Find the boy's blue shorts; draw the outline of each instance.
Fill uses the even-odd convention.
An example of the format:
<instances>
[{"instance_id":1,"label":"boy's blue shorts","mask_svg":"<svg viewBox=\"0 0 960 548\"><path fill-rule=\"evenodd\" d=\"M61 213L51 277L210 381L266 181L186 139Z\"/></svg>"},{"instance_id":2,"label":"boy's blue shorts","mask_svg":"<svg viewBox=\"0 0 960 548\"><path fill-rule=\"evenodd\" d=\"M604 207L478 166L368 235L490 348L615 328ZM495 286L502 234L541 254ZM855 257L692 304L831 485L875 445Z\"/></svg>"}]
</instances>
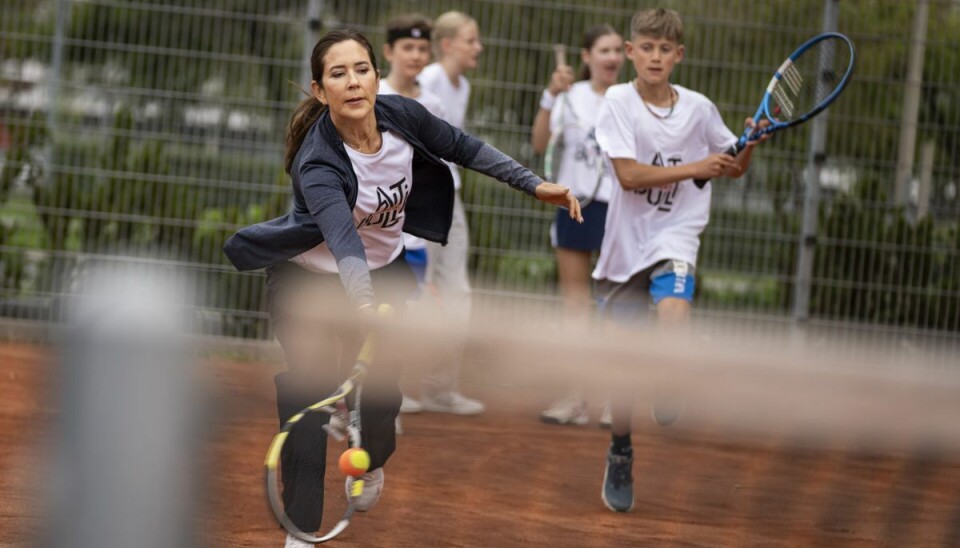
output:
<instances>
[{"instance_id":1,"label":"boy's blue shorts","mask_svg":"<svg viewBox=\"0 0 960 548\"><path fill-rule=\"evenodd\" d=\"M622 321L641 321L648 315L651 304L655 305L665 298L677 298L692 302L695 289L695 267L687 262L676 260L664 260L633 275L627 282L621 283L604 280L597 282L597 295L600 313L609 318Z\"/></svg>"}]
</instances>

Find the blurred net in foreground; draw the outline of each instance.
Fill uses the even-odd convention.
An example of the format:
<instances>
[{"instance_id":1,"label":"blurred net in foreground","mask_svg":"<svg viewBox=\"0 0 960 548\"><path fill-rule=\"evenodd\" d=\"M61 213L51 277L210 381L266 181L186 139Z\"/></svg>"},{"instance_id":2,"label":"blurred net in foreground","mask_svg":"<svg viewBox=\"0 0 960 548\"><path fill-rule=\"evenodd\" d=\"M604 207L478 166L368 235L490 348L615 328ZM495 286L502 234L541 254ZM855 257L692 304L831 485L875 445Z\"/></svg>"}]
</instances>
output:
<instances>
[{"instance_id":1,"label":"blurred net in foreground","mask_svg":"<svg viewBox=\"0 0 960 548\"><path fill-rule=\"evenodd\" d=\"M865 340L854 349L824 336L751 329L748 324L698 325L683 333L643 326L627 332L587 325L564 330L554 317L516 314L490 321L479 317L464 336L427 309L414 309L395 324L383 324L376 367L407 366L409 378L434 362L452 337L466 336L467 346L463 391L488 403L488 413L471 419L433 414L404 417L405 434L387 468L388 486L377 510L359 517L341 539L343 545L576 545L682 543L686 545L772 545L823 544L957 545L960 540L960 374L939 358L927 359L925 350ZM203 447L218 465L209 477L216 488L216 516L193 521L211 545L282 545L282 534L263 503L262 458L277 426L271 369L219 358L204 362L215 371L218 416ZM628 391L636 396L634 440L637 511L625 516L606 511L599 498L603 456L610 435L596 428L562 428L540 424L535 416L548 402L577 385L598 405L610 391ZM151 426L111 440L111 459L128 462L181 462L191 446L186 437L163 444L137 442L161 434L156 418L143 417ZM156 356L145 361L107 359L108 347L68 354L75 364L95 355L104 357L70 374L114 368L127 376L186 378L180 365L164 369ZM681 392L686 406L678 424L659 429L649 417L651 394L664 383ZM102 470L91 458L99 447L77 432L75 471L104 472L110 478L139 476L128 465ZM80 511L66 507L71 523L89 515L121 527L135 523L111 519L108 510L123 499L107 494ZM174 387L140 401L182 418L184 409L159 395L185 395ZM98 423L89 412L74 417L100 434L115 423L142 424L129 414ZM118 337L144 327L140 322L90 322L92 334L115 328ZM326 314L317 306L318 321L342 330L351 326L345 317ZM153 497L123 507L123 511L163 503L160 490ZM101 410L122 393L107 391L99 405L83 409ZM109 385L102 381L81 384L102 395ZM144 483L110 483L100 487L137 488ZM70 413L77 405L65 400L63 410ZM115 341L124 345L137 339L122 336ZM138 448L158 451L136 456ZM137 344L120 350L136 353Z\"/></svg>"},{"instance_id":2,"label":"blurred net in foreground","mask_svg":"<svg viewBox=\"0 0 960 548\"><path fill-rule=\"evenodd\" d=\"M960 534L960 371L944 366L951 355L956 366L958 354L900 346L878 338L834 340L829 334L801 333L789 329L758 332L741 325L702 324L678 333L647 326L629 330L556 328L550 318L517 317L512 321L474 322L469 333L466 392L486 398L494 414L501 413L503 428L483 428L484 444L456 434L461 425L427 430L437 435L436 449L454 454L460 466L477 473L476 492L497 491L484 480L477 461L508 459L513 463L534 462L536 469L503 467L502 477L521 482L533 492L523 495L507 490L515 506L564 515L563 500L576 499L577 513L560 521L574 530L589 531L596 519L607 519L599 501L602 456L610 437L597 431L540 425L535 416L552 398L568 394L574 386L600 406L605 394L627 391L635 395L634 430L636 495L645 520L679 520L678 538L694 539L714 527L736 537L705 544L750 544L760 539L788 544L814 542L889 542L893 545L956 545ZM398 339L407 363L431 363L434 345L450 336L449 329L433 320L402 324ZM680 392L685 406L680 420L670 428L658 428L649 416L654 393L663 385ZM626 528L638 526L634 521L597 533L649 543L652 538ZM536 518L509 525L520 532L539 531ZM407 428L414 433L438 419L427 415ZM426 461L416 479L429 481L433 467ZM417 452L424 440L415 440L404 447Z\"/></svg>"},{"instance_id":3,"label":"blurred net in foreground","mask_svg":"<svg viewBox=\"0 0 960 548\"><path fill-rule=\"evenodd\" d=\"M952 356L958 364L959 353L927 353L921 348L896 346L880 338L832 339L828 333L812 334L792 327L755 331L702 321L685 329L671 330L653 325L628 328L614 324L560 328L554 318L518 315L510 322L499 316L493 323L478 316L463 336L429 312L411 312L399 325L388 326L389 356L404 356L397 363L431 363L450 337L467 336L467 353L484 379L495 379L500 386L528 389L541 395L575 386L599 393L629 389L642 403L660 385L669 385L685 395L684 428L730 431L731 435L748 436L758 433L795 434L814 443L850 440L885 451L895 448L938 447L950 453L960 449L960 370L943 365Z\"/></svg>"},{"instance_id":4,"label":"blurred net in foreground","mask_svg":"<svg viewBox=\"0 0 960 548\"><path fill-rule=\"evenodd\" d=\"M470 418L433 414L403 416L405 433L387 467L387 486L376 510L358 517L339 541L344 545L568 546L678 544L696 546L737 545L956 545L960 537L960 424L960 375L938 359L926 359L924 349L899 347L865 339L854 348L819 335L807 337L771 329L756 333L747 325L699 325L682 334L656 330L651 325L626 332L581 326L567 331L557 326L557 318L519 314L474 322L468 332L463 391L488 403L487 414ZM277 427L268 372L235 363L222 366L241 403L218 428L223 510L208 526L215 545L241 542L264 546L283 537L263 506L259 474L263 451ZM595 427L562 427L540 424L536 415L553 399L577 387L598 407L610 391L628 391L636 396L633 439L636 510L628 515L610 513L599 500L604 458L610 434ZM415 397L419 369L431 366L458 333L429 310L419 309L394 324L382 325L375 367L405 366L405 385ZM678 423L666 429L656 426L650 416L651 394L665 383L682 393L686 407ZM339 330L350 326L343 315L318 319Z\"/></svg>"}]
</instances>

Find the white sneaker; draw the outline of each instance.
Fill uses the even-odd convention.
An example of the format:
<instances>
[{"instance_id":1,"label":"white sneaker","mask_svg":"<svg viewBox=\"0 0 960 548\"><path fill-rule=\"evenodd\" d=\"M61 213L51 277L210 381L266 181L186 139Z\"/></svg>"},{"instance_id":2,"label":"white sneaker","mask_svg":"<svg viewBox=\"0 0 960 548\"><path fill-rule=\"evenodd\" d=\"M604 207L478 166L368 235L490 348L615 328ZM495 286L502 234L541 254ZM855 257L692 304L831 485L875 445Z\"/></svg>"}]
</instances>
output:
<instances>
[{"instance_id":1,"label":"white sneaker","mask_svg":"<svg viewBox=\"0 0 960 548\"><path fill-rule=\"evenodd\" d=\"M428 394L422 398L421 403L423 410L430 412L455 414L456 415L477 415L485 412L485 405L479 401L468 398L457 392L452 390Z\"/></svg>"},{"instance_id":2,"label":"white sneaker","mask_svg":"<svg viewBox=\"0 0 960 548\"><path fill-rule=\"evenodd\" d=\"M604 406L599 423L600 428L606 429L610 429L612 425L612 412L611 407L609 403Z\"/></svg>"},{"instance_id":3,"label":"white sneaker","mask_svg":"<svg viewBox=\"0 0 960 548\"><path fill-rule=\"evenodd\" d=\"M545 423L563 425L583 425L589 423L589 416L587 412L585 403L581 399L574 397L568 397L555 402L546 410L540 413L540 420Z\"/></svg>"},{"instance_id":4,"label":"white sneaker","mask_svg":"<svg viewBox=\"0 0 960 548\"><path fill-rule=\"evenodd\" d=\"M384 475L382 467L364 474L360 477L364 482L363 489L360 495L354 501L356 511L364 512L368 511L374 507L378 501L382 493L384 482ZM347 477L345 484L345 488L348 498L350 498L351 488L355 478Z\"/></svg>"},{"instance_id":5,"label":"white sneaker","mask_svg":"<svg viewBox=\"0 0 960 548\"><path fill-rule=\"evenodd\" d=\"M652 406L652 414L654 419L659 426L669 426L676 422L681 416L683 409L683 399L678 393L667 393L661 394L656 397Z\"/></svg>"},{"instance_id":6,"label":"white sneaker","mask_svg":"<svg viewBox=\"0 0 960 548\"><path fill-rule=\"evenodd\" d=\"M288 533L286 540L284 548L314 548L315 544L304 541L293 536Z\"/></svg>"},{"instance_id":7,"label":"white sneaker","mask_svg":"<svg viewBox=\"0 0 960 548\"><path fill-rule=\"evenodd\" d=\"M406 395L403 395L402 402L400 408L400 413L407 414L414 414L423 412L423 407L420 402Z\"/></svg>"}]
</instances>

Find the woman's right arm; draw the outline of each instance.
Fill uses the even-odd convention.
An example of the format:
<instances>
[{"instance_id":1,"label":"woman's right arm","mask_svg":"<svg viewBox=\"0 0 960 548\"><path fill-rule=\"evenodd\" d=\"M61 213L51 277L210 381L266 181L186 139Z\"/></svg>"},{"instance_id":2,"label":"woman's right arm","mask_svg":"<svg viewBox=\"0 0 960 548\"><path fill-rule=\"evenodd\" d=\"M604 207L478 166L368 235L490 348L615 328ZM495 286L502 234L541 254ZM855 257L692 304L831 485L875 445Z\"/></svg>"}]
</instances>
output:
<instances>
[{"instance_id":1,"label":"woman's right arm","mask_svg":"<svg viewBox=\"0 0 960 548\"><path fill-rule=\"evenodd\" d=\"M360 309L374 304L374 294L364 247L354 223L353 212L347 201L340 178L329 166L306 163L300 167L300 185L307 206L336 261L340 278L349 299Z\"/></svg>"},{"instance_id":2,"label":"woman's right arm","mask_svg":"<svg viewBox=\"0 0 960 548\"><path fill-rule=\"evenodd\" d=\"M548 145L551 134L551 112L561 93L567 92L574 81L574 75L571 67L565 65L557 68L552 75L549 84L540 100L540 107L534 121L531 141L534 151L538 154L544 153Z\"/></svg>"},{"instance_id":3,"label":"woman's right arm","mask_svg":"<svg viewBox=\"0 0 960 548\"><path fill-rule=\"evenodd\" d=\"M551 110L546 110L541 107L536 115L532 129L531 139L531 143L535 153L542 154L545 152L549 142L551 132L550 129L550 124Z\"/></svg>"}]
</instances>

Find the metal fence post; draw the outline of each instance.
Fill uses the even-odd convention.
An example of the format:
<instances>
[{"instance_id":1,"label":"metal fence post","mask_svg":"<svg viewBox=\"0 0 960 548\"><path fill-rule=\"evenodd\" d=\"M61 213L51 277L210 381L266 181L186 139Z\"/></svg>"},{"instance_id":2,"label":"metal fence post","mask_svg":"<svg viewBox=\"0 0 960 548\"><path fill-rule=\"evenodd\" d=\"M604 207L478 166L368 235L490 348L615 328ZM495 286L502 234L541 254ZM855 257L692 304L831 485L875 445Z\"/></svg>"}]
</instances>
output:
<instances>
[{"instance_id":1,"label":"metal fence post","mask_svg":"<svg viewBox=\"0 0 960 548\"><path fill-rule=\"evenodd\" d=\"M893 201L894 205L901 206L906 205L909 200L909 189L915 161L917 128L923 78L923 70L928 20L929 0L917 0L911 33L910 47L901 119Z\"/></svg>"},{"instance_id":2,"label":"metal fence post","mask_svg":"<svg viewBox=\"0 0 960 548\"><path fill-rule=\"evenodd\" d=\"M809 311L815 250L816 246L818 212L819 208L821 171L826 159L825 147L829 113L825 112L813 119L808 148L805 175L805 191L803 209L801 237L799 249L793 299L793 320L799 322L805 322L809 316ZM822 32L831 32L837 30L839 11L839 0L825 0Z\"/></svg>"},{"instance_id":3,"label":"metal fence post","mask_svg":"<svg viewBox=\"0 0 960 548\"><path fill-rule=\"evenodd\" d=\"M301 78L304 89L309 91L312 79L311 60L312 52L315 45L319 38L323 23L321 17L323 2L322 0L308 0L307 8L306 27L304 36L303 51L303 56L304 66Z\"/></svg>"},{"instance_id":4,"label":"metal fence post","mask_svg":"<svg viewBox=\"0 0 960 548\"><path fill-rule=\"evenodd\" d=\"M52 173L55 159L55 147L54 140L59 131L59 102L63 65L63 53L66 30L70 17L71 0L57 0L50 72L48 84L47 119L47 129L48 133L44 149L45 176L49 177Z\"/></svg>"}]
</instances>

